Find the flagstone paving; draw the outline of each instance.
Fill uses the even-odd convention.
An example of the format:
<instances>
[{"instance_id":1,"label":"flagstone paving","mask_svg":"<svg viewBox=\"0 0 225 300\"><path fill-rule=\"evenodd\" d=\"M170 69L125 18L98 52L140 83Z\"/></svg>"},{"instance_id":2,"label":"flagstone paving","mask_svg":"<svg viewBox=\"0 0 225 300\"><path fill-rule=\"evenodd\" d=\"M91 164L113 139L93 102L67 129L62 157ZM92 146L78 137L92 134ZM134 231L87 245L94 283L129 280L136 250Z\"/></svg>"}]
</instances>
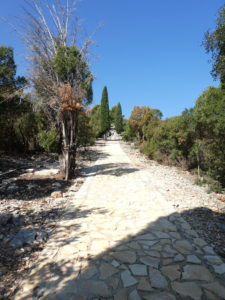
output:
<instances>
[{"instance_id":1,"label":"flagstone paving","mask_svg":"<svg viewBox=\"0 0 225 300\"><path fill-rule=\"evenodd\" d=\"M148 170L136 168L122 150L118 142L112 141L100 146L102 153L101 157L94 166L83 171L86 179L81 188L68 203L68 210L58 224L57 228L28 276L21 284L21 288L13 299L18 300L32 299L53 300L68 300L109 299L122 300L126 299L135 300L143 299L150 300L156 299L163 300L186 299L225 299L225 264L222 259L215 254L211 246L206 244L182 217L182 213L177 213L157 188L148 183L154 179Z\"/></svg>"}]
</instances>

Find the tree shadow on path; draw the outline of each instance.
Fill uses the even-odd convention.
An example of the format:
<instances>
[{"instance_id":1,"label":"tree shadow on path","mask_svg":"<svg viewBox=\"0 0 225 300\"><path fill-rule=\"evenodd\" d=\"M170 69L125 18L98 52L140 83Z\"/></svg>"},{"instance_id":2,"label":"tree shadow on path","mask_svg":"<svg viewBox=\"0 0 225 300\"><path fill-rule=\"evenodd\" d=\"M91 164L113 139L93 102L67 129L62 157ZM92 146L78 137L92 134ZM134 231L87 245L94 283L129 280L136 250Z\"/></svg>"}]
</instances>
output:
<instances>
[{"instance_id":1,"label":"tree shadow on path","mask_svg":"<svg viewBox=\"0 0 225 300\"><path fill-rule=\"evenodd\" d=\"M125 163L107 163L105 164L101 164L97 165L87 168L85 168L82 170L84 174L84 176L88 177L92 176L101 175L108 175L115 176L119 177L124 175L140 171L138 168L135 168L130 165L131 164Z\"/></svg>"},{"instance_id":2,"label":"tree shadow on path","mask_svg":"<svg viewBox=\"0 0 225 300\"><path fill-rule=\"evenodd\" d=\"M4 297L7 291L12 290L12 286L16 284L12 280L12 273L14 279L19 278L22 274L18 273L27 269L27 258L34 260L37 253L44 249L46 240L48 240L49 251L46 258L55 253L62 247L69 247L75 242L88 233L83 227L81 230L80 218L83 223L90 214L102 215L107 213L106 209L95 207L91 209L81 206L80 206L71 211L65 208L62 209L54 207L48 210L41 211L37 213L33 210L27 210L25 215L19 212L16 214L4 213L0 213L0 235L7 238L0 241L0 299L9 299ZM54 249L52 248L51 239L52 235L56 236L54 243ZM61 217L64 222L58 226L56 222Z\"/></svg>"},{"instance_id":3,"label":"tree shadow on path","mask_svg":"<svg viewBox=\"0 0 225 300\"><path fill-rule=\"evenodd\" d=\"M147 225L146 228L136 234L128 235L109 248L102 247L98 254L85 256L75 248L66 256L60 257L55 254L57 259L48 262L44 259L39 262L39 267L35 266L28 276L29 284L33 283L33 287L28 288L29 292L21 290L14 299L26 300L35 299L49 300L100 299L132 299L136 300L143 299L166 299L170 300L177 299L224 299L225 293L225 266L223 258L216 255L211 247L205 243L183 218L187 214L195 216L197 208L179 213L175 213L161 217ZM59 245L66 245L70 242L65 234L64 241L60 241ZM218 218L224 218L224 214L217 213ZM74 237L78 234L74 227Z\"/></svg>"}]
</instances>

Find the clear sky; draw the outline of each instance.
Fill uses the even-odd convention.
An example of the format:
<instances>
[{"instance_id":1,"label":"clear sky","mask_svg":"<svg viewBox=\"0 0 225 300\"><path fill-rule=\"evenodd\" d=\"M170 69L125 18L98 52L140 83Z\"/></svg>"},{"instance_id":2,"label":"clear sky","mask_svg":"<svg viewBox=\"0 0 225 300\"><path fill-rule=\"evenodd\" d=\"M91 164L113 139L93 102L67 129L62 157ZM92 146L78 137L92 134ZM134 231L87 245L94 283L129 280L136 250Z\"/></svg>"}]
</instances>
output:
<instances>
[{"instance_id":1,"label":"clear sky","mask_svg":"<svg viewBox=\"0 0 225 300\"><path fill-rule=\"evenodd\" d=\"M97 27L99 23L103 24L94 37L95 45L92 49L92 54L99 58L91 63L91 70L95 73L94 90L94 104L99 104L103 87L107 85L108 89L110 106L121 103L124 115L128 118L132 109L135 105L144 106L160 109L165 118L178 115L186 108L193 107L196 99L209 85L218 86L218 82L214 81L210 75L211 65L208 61L210 57L201 46L205 31L215 28L217 11L225 2L220 0L84 0L78 6L78 15L82 20L87 32L92 33ZM22 43L7 25L0 23L0 45L13 46L15 53L15 60L18 66L18 72L21 76L26 70L25 58L26 53ZM17 16L22 14L21 6L24 0L1 0L0 15L11 20L13 16Z\"/></svg>"}]
</instances>

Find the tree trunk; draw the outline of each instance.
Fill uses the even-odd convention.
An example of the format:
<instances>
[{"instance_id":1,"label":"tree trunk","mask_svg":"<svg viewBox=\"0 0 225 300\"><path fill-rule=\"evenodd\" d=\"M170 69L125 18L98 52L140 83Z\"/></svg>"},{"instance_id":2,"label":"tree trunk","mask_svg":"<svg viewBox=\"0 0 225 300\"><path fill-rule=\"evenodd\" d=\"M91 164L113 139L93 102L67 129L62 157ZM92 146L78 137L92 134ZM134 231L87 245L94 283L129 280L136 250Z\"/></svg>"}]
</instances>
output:
<instances>
[{"instance_id":1,"label":"tree trunk","mask_svg":"<svg viewBox=\"0 0 225 300\"><path fill-rule=\"evenodd\" d=\"M62 117L62 139L63 149L62 154L63 154L61 166L61 171L64 175L65 176L65 180L69 180L75 173L76 163L77 141L78 123L78 112L74 111L64 111Z\"/></svg>"}]
</instances>

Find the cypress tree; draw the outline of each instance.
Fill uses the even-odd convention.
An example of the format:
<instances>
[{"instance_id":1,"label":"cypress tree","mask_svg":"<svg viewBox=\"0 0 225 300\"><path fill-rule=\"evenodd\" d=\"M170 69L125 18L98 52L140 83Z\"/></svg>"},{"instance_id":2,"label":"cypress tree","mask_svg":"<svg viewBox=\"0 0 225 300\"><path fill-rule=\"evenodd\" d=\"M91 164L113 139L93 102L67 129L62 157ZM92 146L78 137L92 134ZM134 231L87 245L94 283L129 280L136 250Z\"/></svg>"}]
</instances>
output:
<instances>
[{"instance_id":1,"label":"cypress tree","mask_svg":"<svg viewBox=\"0 0 225 300\"><path fill-rule=\"evenodd\" d=\"M102 134L103 134L107 133L105 132L110 129L110 122L109 111L108 94L107 88L106 85L103 89L101 101L100 119L101 129Z\"/></svg>"},{"instance_id":2,"label":"cypress tree","mask_svg":"<svg viewBox=\"0 0 225 300\"><path fill-rule=\"evenodd\" d=\"M121 105L122 104L118 103L116 111L115 122L115 128L118 133L121 133L123 130L123 118Z\"/></svg>"}]
</instances>

